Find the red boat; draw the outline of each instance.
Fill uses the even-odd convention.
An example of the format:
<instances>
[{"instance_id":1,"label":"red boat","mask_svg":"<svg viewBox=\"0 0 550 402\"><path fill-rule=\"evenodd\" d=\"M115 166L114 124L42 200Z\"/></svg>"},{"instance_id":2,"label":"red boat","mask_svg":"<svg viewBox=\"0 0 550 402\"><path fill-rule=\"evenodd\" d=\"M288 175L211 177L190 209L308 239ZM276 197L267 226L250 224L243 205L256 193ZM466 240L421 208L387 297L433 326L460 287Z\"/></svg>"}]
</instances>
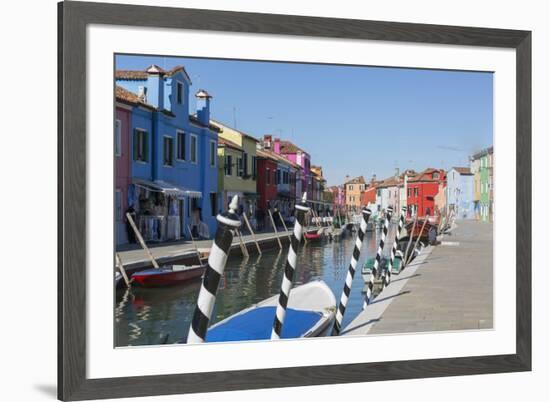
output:
<instances>
[{"instance_id":1,"label":"red boat","mask_svg":"<svg viewBox=\"0 0 550 402\"><path fill-rule=\"evenodd\" d=\"M176 285L188 281L202 277L207 265L195 265L191 266L181 265L173 265L171 266L164 266L157 269L154 268L143 271L137 272L132 275L132 283L144 287L156 287Z\"/></svg>"},{"instance_id":2,"label":"red boat","mask_svg":"<svg viewBox=\"0 0 550 402\"><path fill-rule=\"evenodd\" d=\"M410 237L411 233L413 238L417 238L419 235L422 240L428 238L428 234L431 227L435 227L437 231L438 224L438 220L432 218L428 218L428 222L424 225L425 218L421 218L417 220L417 221L413 231L413 222L408 222L405 227Z\"/></svg>"},{"instance_id":3,"label":"red boat","mask_svg":"<svg viewBox=\"0 0 550 402\"><path fill-rule=\"evenodd\" d=\"M316 232L317 233L304 233L304 237L308 240L319 240L323 237L322 236L320 233Z\"/></svg>"}]
</instances>

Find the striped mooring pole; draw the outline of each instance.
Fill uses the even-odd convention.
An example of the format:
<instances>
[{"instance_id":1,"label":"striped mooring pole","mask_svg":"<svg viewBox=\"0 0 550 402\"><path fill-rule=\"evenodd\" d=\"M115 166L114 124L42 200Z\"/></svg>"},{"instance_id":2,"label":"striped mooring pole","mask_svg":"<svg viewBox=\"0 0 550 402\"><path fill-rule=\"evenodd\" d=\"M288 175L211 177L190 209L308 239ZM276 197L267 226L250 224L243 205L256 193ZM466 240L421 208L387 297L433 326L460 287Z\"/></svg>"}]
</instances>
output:
<instances>
[{"instance_id":1,"label":"striped mooring pole","mask_svg":"<svg viewBox=\"0 0 550 402\"><path fill-rule=\"evenodd\" d=\"M203 278L202 284L187 339L187 344L196 343L203 343L206 338L207 329L215 302L219 283L224 271L229 252L234 236L234 230L240 228L241 222L236 212L238 205L238 197L234 196L229 206L229 212L217 215L218 226L208 259L208 263Z\"/></svg>"},{"instance_id":2,"label":"striped mooring pole","mask_svg":"<svg viewBox=\"0 0 550 402\"><path fill-rule=\"evenodd\" d=\"M294 274L296 267L298 249L302 238L306 213L310 210L306 203L306 193L304 193L300 204L295 204L296 216L293 232L291 239L280 292L271 335L271 340L276 340L281 338L282 330L286 313L287 305L293 281Z\"/></svg>"},{"instance_id":3,"label":"striped mooring pole","mask_svg":"<svg viewBox=\"0 0 550 402\"><path fill-rule=\"evenodd\" d=\"M339 305L337 310L334 324L332 332L332 336L339 335L341 330L343 317L345 312L347 303L350 295L353 280L361 250L363 241L367 228L367 224L371 215L371 210L367 208L362 210L362 219L356 239L354 248L351 259Z\"/></svg>"},{"instance_id":4,"label":"striped mooring pole","mask_svg":"<svg viewBox=\"0 0 550 402\"><path fill-rule=\"evenodd\" d=\"M385 287L389 285L391 281L391 277L393 265L395 258L397 250L397 246L399 238L405 222L405 217L406 207L402 207L401 213L399 219L396 233L395 233L391 251L390 254L390 261L388 266L386 270L386 274L384 278L383 286Z\"/></svg>"},{"instance_id":5,"label":"striped mooring pole","mask_svg":"<svg viewBox=\"0 0 550 402\"><path fill-rule=\"evenodd\" d=\"M375 280L377 276L379 266L380 266L383 251L385 242L388 232L389 223L391 220L393 209L391 206L387 208L383 228L378 247L376 256L368 285L365 299L363 305L363 310L371 303Z\"/></svg>"}]
</instances>

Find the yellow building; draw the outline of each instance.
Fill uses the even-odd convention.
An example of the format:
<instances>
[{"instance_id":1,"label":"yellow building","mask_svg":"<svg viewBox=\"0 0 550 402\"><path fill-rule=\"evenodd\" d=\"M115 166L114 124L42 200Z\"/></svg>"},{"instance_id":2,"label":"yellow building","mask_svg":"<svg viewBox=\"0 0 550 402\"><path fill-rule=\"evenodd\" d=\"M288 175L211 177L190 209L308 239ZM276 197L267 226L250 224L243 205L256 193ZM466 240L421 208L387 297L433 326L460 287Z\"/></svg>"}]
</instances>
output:
<instances>
[{"instance_id":1,"label":"yellow building","mask_svg":"<svg viewBox=\"0 0 550 402\"><path fill-rule=\"evenodd\" d=\"M239 198L239 205L242 211L248 212L250 216L254 216L257 196L256 187L257 166L256 161L256 153L258 140L252 136L211 119L211 124L217 127L221 130L218 136L218 154L219 164L218 187L223 205L221 209L225 210L231 199L236 194Z\"/></svg>"},{"instance_id":2,"label":"yellow building","mask_svg":"<svg viewBox=\"0 0 550 402\"><path fill-rule=\"evenodd\" d=\"M366 183L363 176L360 176L353 179L346 181L344 185L345 187L345 201L346 209L352 211L359 211L361 207L361 196L366 187Z\"/></svg>"}]
</instances>

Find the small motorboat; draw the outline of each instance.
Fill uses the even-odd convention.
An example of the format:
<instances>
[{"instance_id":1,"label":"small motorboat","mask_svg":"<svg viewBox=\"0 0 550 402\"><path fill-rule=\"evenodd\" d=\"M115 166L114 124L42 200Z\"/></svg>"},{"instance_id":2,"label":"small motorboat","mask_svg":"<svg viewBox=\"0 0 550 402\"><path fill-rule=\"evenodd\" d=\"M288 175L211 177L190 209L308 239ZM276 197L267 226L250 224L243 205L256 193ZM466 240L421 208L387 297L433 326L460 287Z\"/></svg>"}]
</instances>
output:
<instances>
[{"instance_id":1,"label":"small motorboat","mask_svg":"<svg viewBox=\"0 0 550 402\"><path fill-rule=\"evenodd\" d=\"M322 231L320 234L319 232L309 233L305 232L307 233L304 233L304 237L308 240L321 240L323 236L322 235Z\"/></svg>"},{"instance_id":2,"label":"small motorboat","mask_svg":"<svg viewBox=\"0 0 550 402\"><path fill-rule=\"evenodd\" d=\"M336 308L336 298L325 282L321 280L315 280L306 284L291 289L282 330L282 338L291 338L314 337L324 335L334 319ZM270 340L279 296L275 295L235 314L215 324L209 328L206 337L206 342L222 342L256 340Z\"/></svg>"},{"instance_id":3,"label":"small motorboat","mask_svg":"<svg viewBox=\"0 0 550 402\"><path fill-rule=\"evenodd\" d=\"M163 266L159 268L153 268L134 273L132 276L132 283L138 286L147 287L156 287L176 285L188 281L199 278L202 276L206 268L206 264L202 265L179 265Z\"/></svg>"}]
</instances>

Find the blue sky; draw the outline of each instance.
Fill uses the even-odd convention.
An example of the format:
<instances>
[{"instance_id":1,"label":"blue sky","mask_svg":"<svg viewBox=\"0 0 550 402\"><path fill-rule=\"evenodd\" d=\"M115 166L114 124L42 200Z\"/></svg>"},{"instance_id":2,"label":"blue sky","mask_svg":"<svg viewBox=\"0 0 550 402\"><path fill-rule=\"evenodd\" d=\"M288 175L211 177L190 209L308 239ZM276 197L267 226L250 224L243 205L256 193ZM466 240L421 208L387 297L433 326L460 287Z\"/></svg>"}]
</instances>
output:
<instances>
[{"instance_id":1,"label":"blue sky","mask_svg":"<svg viewBox=\"0 0 550 402\"><path fill-rule=\"evenodd\" d=\"M167 69L179 64L184 65L193 82L192 93L203 87L213 96L212 117L248 133L256 137L270 134L292 141L310 153L313 165L323 165L323 171L329 185L343 183L346 175L384 178L393 174L396 168L421 170L427 167L448 168L454 166L466 166L470 153L493 144L493 73L467 72L349 66L164 57L117 56L116 69L144 69L152 63ZM191 105L193 111L196 103L192 98Z\"/></svg>"}]
</instances>

